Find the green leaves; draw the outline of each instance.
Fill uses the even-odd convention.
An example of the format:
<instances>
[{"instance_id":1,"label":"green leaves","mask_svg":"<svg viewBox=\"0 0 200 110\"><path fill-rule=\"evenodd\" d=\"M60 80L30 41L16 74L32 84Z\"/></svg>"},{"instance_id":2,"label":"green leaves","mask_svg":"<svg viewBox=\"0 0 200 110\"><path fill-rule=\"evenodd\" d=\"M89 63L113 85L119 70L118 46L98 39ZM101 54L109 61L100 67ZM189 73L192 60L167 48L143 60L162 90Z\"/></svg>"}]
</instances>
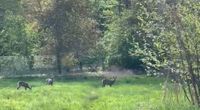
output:
<instances>
[{"instance_id":1,"label":"green leaves","mask_svg":"<svg viewBox=\"0 0 200 110\"><path fill-rule=\"evenodd\" d=\"M32 41L33 37L37 36L34 34L33 30L32 30L28 27L28 23L24 17L19 15L15 15L10 11L6 11L3 24L3 28L1 31L0 36L0 46L2 47L0 53L2 55L26 55L24 56L30 55L31 51L31 47L34 47L31 45L34 45Z\"/></svg>"}]
</instances>

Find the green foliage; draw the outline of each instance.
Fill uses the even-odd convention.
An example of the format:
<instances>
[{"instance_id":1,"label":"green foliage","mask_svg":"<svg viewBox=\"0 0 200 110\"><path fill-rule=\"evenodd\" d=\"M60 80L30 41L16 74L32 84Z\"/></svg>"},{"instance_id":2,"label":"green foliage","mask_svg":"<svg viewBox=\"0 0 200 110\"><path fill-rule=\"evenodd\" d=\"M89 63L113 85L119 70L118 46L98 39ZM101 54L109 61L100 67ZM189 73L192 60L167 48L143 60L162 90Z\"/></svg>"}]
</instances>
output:
<instances>
[{"instance_id":1,"label":"green foliage","mask_svg":"<svg viewBox=\"0 0 200 110\"><path fill-rule=\"evenodd\" d=\"M37 33L33 32L34 31L30 29L29 25L26 21L26 19L22 16L18 15L14 15L11 11L7 11L6 10L5 17L3 25L3 29L1 31L0 36L0 43L1 49L0 54L3 55L20 55L27 56L31 54L31 51L34 46L35 45L36 45L33 41L36 37Z\"/></svg>"},{"instance_id":2,"label":"green foliage","mask_svg":"<svg viewBox=\"0 0 200 110\"><path fill-rule=\"evenodd\" d=\"M152 73L156 75L161 71L166 74L172 73L173 74L172 78L183 85L188 85L188 87L185 87L185 95L191 97L187 99L194 104L199 105L199 100L200 102L199 95L199 87L200 87L199 83L200 79L199 74L199 58L200 52L198 48L199 46L199 20L199 16L197 13L199 3L194 3L190 1L180 3L179 1L176 5L169 5L169 6L165 4L166 8L164 9L167 11L159 16L159 13L149 11L145 11L148 13L150 19L145 19L144 17L140 17L140 23L142 27L143 31L141 31L142 39L134 39L134 42L136 42L136 45L133 44L134 47L137 47L137 49L132 51L132 54L135 55L143 56L142 60L147 68L148 72ZM143 40L142 43L138 40ZM166 71L162 71L164 69Z\"/></svg>"},{"instance_id":3,"label":"green foliage","mask_svg":"<svg viewBox=\"0 0 200 110\"><path fill-rule=\"evenodd\" d=\"M17 13L21 13L22 9L19 1L17 0L0 0L0 9L7 10Z\"/></svg>"},{"instance_id":4,"label":"green foliage","mask_svg":"<svg viewBox=\"0 0 200 110\"><path fill-rule=\"evenodd\" d=\"M92 3L92 7L93 11L92 11L96 21L97 21L99 30L103 33L108 29L107 24L111 22L112 22L112 18L115 14L116 7L118 3L118 1L116 0L93 0Z\"/></svg>"},{"instance_id":5,"label":"green foliage","mask_svg":"<svg viewBox=\"0 0 200 110\"><path fill-rule=\"evenodd\" d=\"M75 66L78 62L78 61L74 56L72 53L70 54L66 54L62 59L62 64L65 68L69 69Z\"/></svg>"},{"instance_id":6,"label":"green foliage","mask_svg":"<svg viewBox=\"0 0 200 110\"><path fill-rule=\"evenodd\" d=\"M4 27L2 31L1 32L1 46L3 47L1 53L2 54L6 55L11 54L11 51L14 55L15 53L24 52L25 49L23 49L25 47L24 44L26 39L24 39L25 35L25 21L22 16L17 16L13 15L13 13L9 11L8 10L5 16ZM22 49L23 51L19 51Z\"/></svg>"},{"instance_id":7,"label":"green foliage","mask_svg":"<svg viewBox=\"0 0 200 110\"><path fill-rule=\"evenodd\" d=\"M135 69L141 68L142 62L139 60L144 56L140 55L135 55L131 54L131 51L135 51L137 48L137 44L138 42L140 47L146 42L152 42L151 38L150 37L148 41L143 37L149 32L151 28L150 26L151 20L152 22L151 17L155 15L151 14L148 15L147 10L145 6L146 2L141 1L137 1L137 4L132 5L133 9L131 10L126 10L122 11L120 16L117 15L113 17L112 22L108 25L108 29L105 33L103 40L104 47L107 53L106 58L107 63L110 65L118 65L127 68L137 68Z\"/></svg>"}]
</instances>

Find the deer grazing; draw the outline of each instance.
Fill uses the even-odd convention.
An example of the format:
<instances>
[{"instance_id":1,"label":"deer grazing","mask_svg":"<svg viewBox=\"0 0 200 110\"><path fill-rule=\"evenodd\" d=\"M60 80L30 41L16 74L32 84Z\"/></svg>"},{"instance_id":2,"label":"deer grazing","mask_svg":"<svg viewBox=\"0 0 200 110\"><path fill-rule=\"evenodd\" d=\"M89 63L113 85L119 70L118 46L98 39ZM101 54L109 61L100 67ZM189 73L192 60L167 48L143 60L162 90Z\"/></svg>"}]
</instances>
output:
<instances>
[{"instance_id":1,"label":"deer grazing","mask_svg":"<svg viewBox=\"0 0 200 110\"><path fill-rule=\"evenodd\" d=\"M21 88L19 87L24 87L26 91L27 88L31 90L32 88L27 82L23 81L18 81L17 85L17 89Z\"/></svg>"},{"instance_id":2,"label":"deer grazing","mask_svg":"<svg viewBox=\"0 0 200 110\"><path fill-rule=\"evenodd\" d=\"M48 78L47 80L46 78L47 85L51 85L52 86L54 82L53 78Z\"/></svg>"},{"instance_id":3,"label":"deer grazing","mask_svg":"<svg viewBox=\"0 0 200 110\"><path fill-rule=\"evenodd\" d=\"M104 86L109 85L111 87L115 82L117 78L118 77L114 77L111 79L104 78L102 81L102 87L106 87Z\"/></svg>"}]
</instances>

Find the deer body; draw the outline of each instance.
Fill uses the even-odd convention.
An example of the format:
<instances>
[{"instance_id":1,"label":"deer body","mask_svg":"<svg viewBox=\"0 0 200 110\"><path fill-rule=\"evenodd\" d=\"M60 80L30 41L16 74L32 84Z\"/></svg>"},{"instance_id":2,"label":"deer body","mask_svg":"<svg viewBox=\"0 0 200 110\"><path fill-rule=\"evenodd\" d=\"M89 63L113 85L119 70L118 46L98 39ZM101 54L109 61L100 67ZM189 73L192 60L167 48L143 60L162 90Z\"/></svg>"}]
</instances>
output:
<instances>
[{"instance_id":1,"label":"deer body","mask_svg":"<svg viewBox=\"0 0 200 110\"><path fill-rule=\"evenodd\" d=\"M54 81L53 82L53 78L49 78L47 79L46 80L47 84L52 86Z\"/></svg>"},{"instance_id":2,"label":"deer body","mask_svg":"<svg viewBox=\"0 0 200 110\"><path fill-rule=\"evenodd\" d=\"M106 78L102 80L102 87L105 87L107 85L111 86L110 87L115 83L116 79L116 77L111 78L113 79L108 79Z\"/></svg>"},{"instance_id":3,"label":"deer body","mask_svg":"<svg viewBox=\"0 0 200 110\"><path fill-rule=\"evenodd\" d=\"M21 88L19 87L24 87L26 91L27 88L31 90L32 88L27 82L23 81L19 81L17 84L17 89Z\"/></svg>"}]
</instances>

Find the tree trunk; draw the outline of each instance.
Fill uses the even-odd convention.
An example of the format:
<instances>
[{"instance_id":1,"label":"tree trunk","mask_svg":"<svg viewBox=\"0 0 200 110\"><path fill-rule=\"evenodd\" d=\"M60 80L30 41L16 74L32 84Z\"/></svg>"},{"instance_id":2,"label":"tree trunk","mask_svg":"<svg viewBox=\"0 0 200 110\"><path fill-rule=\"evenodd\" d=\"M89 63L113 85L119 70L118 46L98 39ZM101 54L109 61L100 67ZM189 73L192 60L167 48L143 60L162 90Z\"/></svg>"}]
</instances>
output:
<instances>
[{"instance_id":1,"label":"tree trunk","mask_svg":"<svg viewBox=\"0 0 200 110\"><path fill-rule=\"evenodd\" d=\"M30 57L26 57L28 58L28 62L29 70L33 70L34 62L34 56L28 56Z\"/></svg>"},{"instance_id":2,"label":"tree trunk","mask_svg":"<svg viewBox=\"0 0 200 110\"><path fill-rule=\"evenodd\" d=\"M79 61L79 68L81 72L83 68L83 65L81 61Z\"/></svg>"},{"instance_id":3,"label":"tree trunk","mask_svg":"<svg viewBox=\"0 0 200 110\"><path fill-rule=\"evenodd\" d=\"M59 49L57 47L56 53L57 67L59 75L60 74L62 73L61 62L61 57Z\"/></svg>"}]
</instances>

